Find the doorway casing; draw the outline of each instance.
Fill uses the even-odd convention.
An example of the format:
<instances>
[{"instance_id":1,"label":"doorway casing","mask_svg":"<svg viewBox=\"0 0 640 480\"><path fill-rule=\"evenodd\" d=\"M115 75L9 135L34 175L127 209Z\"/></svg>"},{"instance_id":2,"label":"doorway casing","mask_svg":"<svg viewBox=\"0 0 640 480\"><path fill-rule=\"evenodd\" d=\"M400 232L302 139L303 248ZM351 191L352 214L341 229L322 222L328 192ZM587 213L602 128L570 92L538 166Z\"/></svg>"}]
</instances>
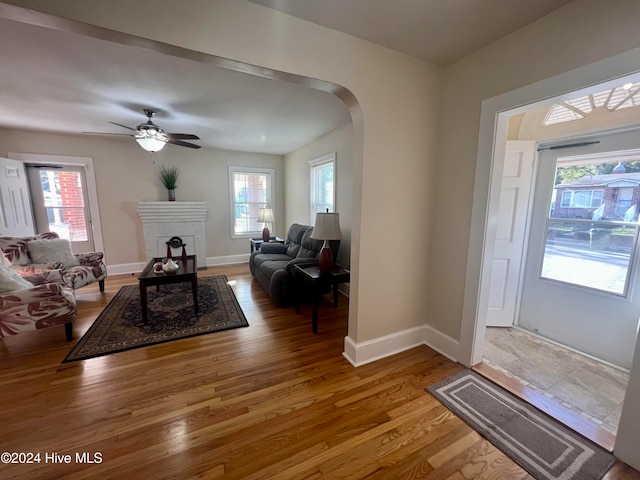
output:
<instances>
[{"instance_id":1,"label":"doorway casing","mask_svg":"<svg viewBox=\"0 0 640 480\"><path fill-rule=\"evenodd\" d=\"M482 361L492 262L496 236L502 172L508 131L509 117L534 108L538 108L619 85L622 77L627 81L639 81L640 75L637 66L640 62L640 49L635 49L520 88L483 101L481 110L471 223L463 304L463 312L458 355L459 361L469 367ZM640 434L640 406L629 401L624 404L614 452L621 459L636 469L640 469L640 461L635 440ZM636 339L636 345L626 399L640 396L640 350Z\"/></svg>"}]
</instances>

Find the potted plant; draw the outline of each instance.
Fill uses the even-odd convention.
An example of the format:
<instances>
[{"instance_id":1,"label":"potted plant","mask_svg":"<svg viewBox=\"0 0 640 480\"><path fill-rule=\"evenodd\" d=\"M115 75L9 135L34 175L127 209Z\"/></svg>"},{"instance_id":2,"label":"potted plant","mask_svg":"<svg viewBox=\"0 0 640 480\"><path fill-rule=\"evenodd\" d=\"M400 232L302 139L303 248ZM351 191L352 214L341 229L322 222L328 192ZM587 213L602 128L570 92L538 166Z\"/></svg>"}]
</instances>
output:
<instances>
[{"instance_id":1,"label":"potted plant","mask_svg":"<svg viewBox=\"0 0 640 480\"><path fill-rule=\"evenodd\" d=\"M175 189L177 186L177 181L180 171L177 166L170 166L160 165L159 170L160 174L160 178L163 184L168 190L168 201L175 201Z\"/></svg>"}]
</instances>

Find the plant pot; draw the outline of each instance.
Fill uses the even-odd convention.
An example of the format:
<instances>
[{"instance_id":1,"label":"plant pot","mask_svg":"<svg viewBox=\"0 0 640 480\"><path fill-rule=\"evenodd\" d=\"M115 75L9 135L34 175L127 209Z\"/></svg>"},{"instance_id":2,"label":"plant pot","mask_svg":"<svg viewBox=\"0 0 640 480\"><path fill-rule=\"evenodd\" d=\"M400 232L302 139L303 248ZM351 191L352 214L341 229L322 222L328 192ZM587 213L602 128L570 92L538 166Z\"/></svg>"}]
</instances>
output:
<instances>
[{"instance_id":1,"label":"plant pot","mask_svg":"<svg viewBox=\"0 0 640 480\"><path fill-rule=\"evenodd\" d=\"M168 189L168 201L174 201L176 200L175 195L175 189Z\"/></svg>"}]
</instances>

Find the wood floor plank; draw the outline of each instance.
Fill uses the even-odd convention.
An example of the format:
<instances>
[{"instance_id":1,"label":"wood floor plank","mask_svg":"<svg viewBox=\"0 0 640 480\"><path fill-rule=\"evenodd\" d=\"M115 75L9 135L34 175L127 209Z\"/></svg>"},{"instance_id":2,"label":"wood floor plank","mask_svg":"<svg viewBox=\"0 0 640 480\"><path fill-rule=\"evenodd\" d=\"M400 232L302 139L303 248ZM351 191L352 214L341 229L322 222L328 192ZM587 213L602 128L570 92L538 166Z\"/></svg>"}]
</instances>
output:
<instances>
[{"instance_id":1,"label":"wood floor plank","mask_svg":"<svg viewBox=\"0 0 640 480\"><path fill-rule=\"evenodd\" d=\"M74 325L74 342L66 343L62 326L0 339L0 451L33 452L73 456L72 463L0 464L0 479L184 478L203 479L355 479L437 478L457 480L472 478L528 478L525 472L427 393L423 388L463 369L425 345L355 369L342 355L347 328L348 299L341 295L336 309L328 297L320 303L318 335L311 332L311 308L305 304L299 316L293 308L277 308L250 274L246 264L211 267L198 275L225 274L248 320L250 327L205 335L62 365L61 361L122 286L138 284L135 274L108 277L104 294L94 285L77 290L78 318ZM608 480L640 479L638 472L618 462L604 478ZM102 454L102 463L77 463L75 453Z\"/></svg>"}]
</instances>

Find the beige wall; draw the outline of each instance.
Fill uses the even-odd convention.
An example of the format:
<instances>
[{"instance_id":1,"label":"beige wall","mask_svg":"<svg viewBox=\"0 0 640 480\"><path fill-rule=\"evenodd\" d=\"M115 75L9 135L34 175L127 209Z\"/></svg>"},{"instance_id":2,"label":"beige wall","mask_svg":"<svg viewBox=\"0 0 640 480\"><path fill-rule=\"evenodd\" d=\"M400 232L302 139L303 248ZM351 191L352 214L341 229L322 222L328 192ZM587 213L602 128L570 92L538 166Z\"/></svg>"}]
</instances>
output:
<instances>
[{"instance_id":1,"label":"beige wall","mask_svg":"<svg viewBox=\"0 0 640 480\"><path fill-rule=\"evenodd\" d=\"M208 257L220 257L239 254L247 254L249 250L248 239L231 239L230 202L228 179L228 166L255 166L275 169L276 201L276 211L284 211L283 174L283 156L214 150L206 148L193 150L170 146L153 155L141 149L131 138L61 135L0 129L0 156L6 157L8 152L90 157L94 159L99 204L106 258L109 265L119 265L146 261L142 225L137 214L137 203L141 201L167 201L167 194L158 177L158 164L177 165L181 170L176 195L178 201L204 201L209 208L205 224ZM283 221L278 220L276 227L279 231L283 228Z\"/></svg>"},{"instance_id":2,"label":"beige wall","mask_svg":"<svg viewBox=\"0 0 640 480\"><path fill-rule=\"evenodd\" d=\"M341 265L350 266L350 261L353 200L353 126L349 123L327 134L310 144L284 156L285 182L285 229L293 223L313 224L314 219L309 219L309 161L330 153L336 152L336 206L335 211L340 214L340 224L343 237L337 260Z\"/></svg>"},{"instance_id":3,"label":"beige wall","mask_svg":"<svg viewBox=\"0 0 640 480\"><path fill-rule=\"evenodd\" d=\"M555 12L449 67L445 71L442 94L443 106L440 127L439 163L436 168L437 183L433 193L433 219L435 226L430 252L430 264L433 276L440 280L431 283L428 324L454 338L459 338L460 331L470 229L481 103L485 99L613 55L640 45L640 31L637 27L637 20L640 16L640 2L633 0L621 0L614 2L602 2L598 0L577 0ZM440 198L448 200L446 208Z\"/></svg>"},{"instance_id":4,"label":"beige wall","mask_svg":"<svg viewBox=\"0 0 640 480\"><path fill-rule=\"evenodd\" d=\"M430 265L427 256L433 223L431 217L431 196L442 69L402 54L250 3L236 0L191 0L187 9L182 2L170 0L112 0L105 2L78 0L15 0L8 2L199 51L251 64L332 82L350 89L361 107L354 111L354 188L349 335L354 342L360 342L422 325L425 320ZM389 241L393 242L393 255L381 254L389 251Z\"/></svg>"}]
</instances>

